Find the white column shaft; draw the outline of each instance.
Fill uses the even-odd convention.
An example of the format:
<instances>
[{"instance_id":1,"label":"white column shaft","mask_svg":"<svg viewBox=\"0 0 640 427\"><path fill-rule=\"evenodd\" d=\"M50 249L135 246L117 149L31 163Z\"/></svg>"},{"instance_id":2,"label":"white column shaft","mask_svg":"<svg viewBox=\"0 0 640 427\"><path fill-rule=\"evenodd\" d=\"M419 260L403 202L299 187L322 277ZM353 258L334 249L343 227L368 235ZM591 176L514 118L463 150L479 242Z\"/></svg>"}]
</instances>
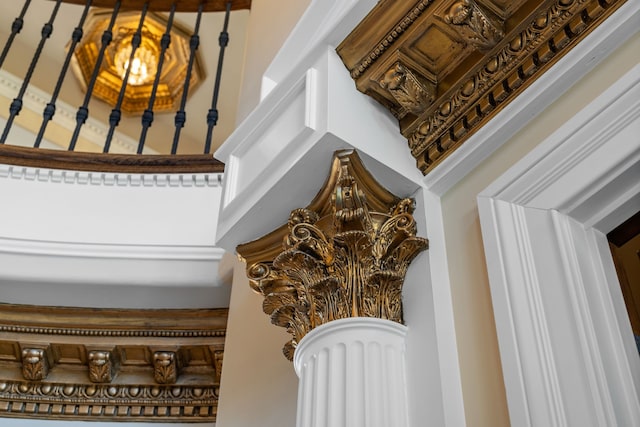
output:
<instances>
[{"instance_id":1,"label":"white column shaft","mask_svg":"<svg viewBox=\"0 0 640 427\"><path fill-rule=\"evenodd\" d=\"M350 318L330 322L313 330L302 339L295 352L294 363L299 382L297 417L297 427L408 427L408 415L405 367L405 345L406 327L391 321L374 318Z\"/></svg>"}]
</instances>

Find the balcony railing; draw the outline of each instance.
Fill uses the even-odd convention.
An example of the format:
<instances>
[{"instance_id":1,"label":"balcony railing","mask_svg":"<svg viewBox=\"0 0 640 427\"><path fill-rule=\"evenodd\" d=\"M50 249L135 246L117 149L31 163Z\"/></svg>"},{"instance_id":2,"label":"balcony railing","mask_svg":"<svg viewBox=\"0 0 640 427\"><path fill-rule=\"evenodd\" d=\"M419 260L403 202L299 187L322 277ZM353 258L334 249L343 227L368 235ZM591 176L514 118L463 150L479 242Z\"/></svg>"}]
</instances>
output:
<instances>
[{"instance_id":1,"label":"balcony railing","mask_svg":"<svg viewBox=\"0 0 640 427\"><path fill-rule=\"evenodd\" d=\"M134 168L152 172L221 172L224 166L211 156L213 136L220 115L218 107L225 50L229 42L230 11L250 8L251 0L25 0L20 7L4 5L0 8L16 12L0 53L0 72L15 77L16 92L6 111L0 114L7 120L0 134L0 161L5 163L60 168L103 170L117 172ZM198 63L199 52L206 49L211 56L212 37L202 38L203 17L210 14L222 15L220 33L215 47L218 59L215 71L215 80L211 78L209 108L189 109L189 128L198 127L200 137L191 137L186 147L180 146L187 120L187 100L204 71ZM33 90L41 94L30 98L40 98L41 119L34 118L34 106L25 114L26 99ZM49 48L49 56L64 52L64 58L58 69L46 60ZM86 140L96 141L96 134L103 138L101 148L92 147ZM18 121L21 111L30 129L25 133ZM12 56L23 63L6 69ZM109 102L111 110L94 100L96 96ZM158 131L151 135L152 123L161 121ZM30 22L42 17L46 10L47 17L44 22ZM65 46L52 47L52 43L62 40ZM31 29L31 36L21 39L27 28ZM173 115L173 128L169 132L170 120L166 115ZM35 26L42 26L38 38L34 31ZM131 113L131 106L135 104L139 111ZM193 28L185 31L180 25L189 25ZM119 141L128 140L128 150ZM176 31L182 34L183 40L176 39ZM69 100L79 100L77 108ZM65 98L64 90L73 93ZM125 27L120 20L127 18ZM78 96L80 87L85 93ZM127 132L119 132L122 126Z\"/></svg>"}]
</instances>

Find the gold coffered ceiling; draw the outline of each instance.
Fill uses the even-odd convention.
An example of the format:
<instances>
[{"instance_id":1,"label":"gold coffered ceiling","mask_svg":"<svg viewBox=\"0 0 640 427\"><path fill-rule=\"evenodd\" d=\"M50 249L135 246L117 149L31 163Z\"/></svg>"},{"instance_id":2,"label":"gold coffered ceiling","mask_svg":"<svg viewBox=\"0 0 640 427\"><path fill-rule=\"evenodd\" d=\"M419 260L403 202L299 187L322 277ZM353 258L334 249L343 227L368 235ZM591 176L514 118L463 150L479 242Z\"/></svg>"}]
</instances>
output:
<instances>
[{"instance_id":1,"label":"gold coffered ceiling","mask_svg":"<svg viewBox=\"0 0 640 427\"><path fill-rule=\"evenodd\" d=\"M622 4L625 0L558 0L554 1L444 0L397 1L382 0L340 45L337 50L359 90L380 102L398 119L401 133L406 137L419 168L425 175L457 148L469 137Z\"/></svg>"}]
</instances>

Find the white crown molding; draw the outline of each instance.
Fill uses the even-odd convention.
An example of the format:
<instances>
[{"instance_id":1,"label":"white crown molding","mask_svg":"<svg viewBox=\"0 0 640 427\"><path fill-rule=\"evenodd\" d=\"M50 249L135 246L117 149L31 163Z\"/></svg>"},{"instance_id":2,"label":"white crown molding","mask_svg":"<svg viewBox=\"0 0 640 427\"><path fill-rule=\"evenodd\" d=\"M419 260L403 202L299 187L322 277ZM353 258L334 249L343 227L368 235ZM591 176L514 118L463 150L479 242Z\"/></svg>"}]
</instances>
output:
<instances>
[{"instance_id":1,"label":"white crown molding","mask_svg":"<svg viewBox=\"0 0 640 427\"><path fill-rule=\"evenodd\" d=\"M109 244L42 241L23 239L0 238L0 290L0 302L22 304L97 307L146 308L207 308L228 306L230 293L229 277L220 266L225 253L222 249L208 246Z\"/></svg>"},{"instance_id":2,"label":"white crown molding","mask_svg":"<svg viewBox=\"0 0 640 427\"><path fill-rule=\"evenodd\" d=\"M67 257L90 258L166 260L220 261L225 252L223 249L212 246L150 245L84 243L74 242L59 242L23 239L19 239L0 237L0 253L25 254L55 257L63 256Z\"/></svg>"},{"instance_id":3,"label":"white crown molding","mask_svg":"<svg viewBox=\"0 0 640 427\"><path fill-rule=\"evenodd\" d=\"M116 173L66 170L39 168L0 164L0 179L6 179L84 185L116 186L129 187L217 187L222 185L222 173L199 173L165 174Z\"/></svg>"},{"instance_id":4,"label":"white crown molding","mask_svg":"<svg viewBox=\"0 0 640 427\"><path fill-rule=\"evenodd\" d=\"M51 95L44 91L30 84L23 98L23 107L40 117L46 106L50 101ZM94 144L102 150L109 128L96 119L89 117L82 128L81 137ZM56 100L56 111L53 120L59 125L70 132L73 132L76 126L76 108L60 100ZM22 84L22 79L3 69L0 72L0 95L12 100L17 94ZM121 153L136 153L138 141L121 133L116 131L112 141L112 146L119 146ZM155 150L145 147L143 151L144 154L158 154Z\"/></svg>"},{"instance_id":5,"label":"white crown molding","mask_svg":"<svg viewBox=\"0 0 640 427\"><path fill-rule=\"evenodd\" d=\"M640 145L637 140L640 129L640 66L636 66L477 196L478 204L511 421L514 426L605 426L640 425L640 363L605 234L618 223L640 208Z\"/></svg>"},{"instance_id":6,"label":"white crown molding","mask_svg":"<svg viewBox=\"0 0 640 427\"><path fill-rule=\"evenodd\" d=\"M629 1L623 5L602 24L595 29L522 93L434 169L424 177L423 184L431 191L441 196L480 164L548 106L556 100L572 86L616 49L637 32L640 27L640 2Z\"/></svg>"}]
</instances>

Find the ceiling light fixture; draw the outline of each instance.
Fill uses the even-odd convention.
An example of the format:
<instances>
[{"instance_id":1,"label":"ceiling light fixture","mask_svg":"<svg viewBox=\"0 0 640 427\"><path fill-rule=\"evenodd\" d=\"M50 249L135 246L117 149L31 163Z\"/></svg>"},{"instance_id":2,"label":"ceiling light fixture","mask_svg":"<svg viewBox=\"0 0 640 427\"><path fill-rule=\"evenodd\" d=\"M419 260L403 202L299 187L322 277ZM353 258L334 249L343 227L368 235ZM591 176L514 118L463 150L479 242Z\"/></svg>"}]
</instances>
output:
<instances>
[{"instance_id":1,"label":"ceiling light fixture","mask_svg":"<svg viewBox=\"0 0 640 427\"><path fill-rule=\"evenodd\" d=\"M134 55L121 108L123 112L130 114L141 114L147 107L161 54L160 40L166 29L166 17L156 13L148 13L143 24L141 43ZM115 106L129 62L132 48L131 41L139 23L140 16L139 12L120 12L115 24L112 41L107 49L92 93L93 97L103 100L111 106ZM182 92L189 55L189 46L190 34L174 23L171 32L171 42L166 52L154 105L154 112L168 112L177 110ZM85 35L75 51L72 64L74 73L85 91L91 78L100 48L102 35L109 23L111 11L105 10L98 10L90 13L85 28ZM197 54L190 82L190 96L195 88L204 80L204 74Z\"/></svg>"}]
</instances>

